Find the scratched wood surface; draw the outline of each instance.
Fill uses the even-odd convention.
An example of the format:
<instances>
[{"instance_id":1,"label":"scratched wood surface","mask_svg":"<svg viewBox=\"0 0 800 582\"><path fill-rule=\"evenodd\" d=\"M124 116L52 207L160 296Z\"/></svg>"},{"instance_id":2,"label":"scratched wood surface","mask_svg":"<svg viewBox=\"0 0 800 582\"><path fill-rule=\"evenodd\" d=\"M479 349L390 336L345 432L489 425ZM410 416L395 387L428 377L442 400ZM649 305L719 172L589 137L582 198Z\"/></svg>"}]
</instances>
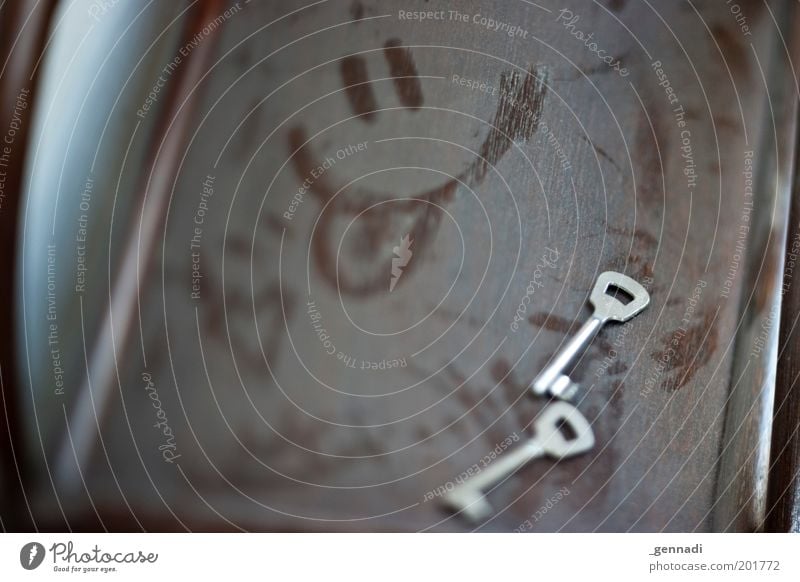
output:
<instances>
[{"instance_id":1,"label":"scratched wood surface","mask_svg":"<svg viewBox=\"0 0 800 582\"><path fill-rule=\"evenodd\" d=\"M598 445L591 452L568 460L531 462L489 495L499 513L478 528L487 531L750 531L762 528L766 515L777 335L796 112L788 65L790 2L741 2L748 29L729 11L709 2L654 5L644 2L573 3L459 2L465 21L431 2L328 2L315 4L254 2L242 5L187 63L203 64L184 73L193 88L171 174L146 186L168 192L153 254L141 260L135 307L141 319L115 342L117 372L95 443L77 482L41 486L33 514L61 528L53 513L57 496L64 519L77 528L361 530L470 530L474 527L441 509L438 493L530 432L530 423L546 403L529 395L526 386L590 312L586 299L599 272L618 269L643 283L652 296L649 308L628 324L604 329L572 374L582 387L575 405L591 421ZM141 167L116 167L102 188L140 173ZM442 10L441 19L411 21L399 11ZM131 216L114 215L114 232L126 232ZM73 414L81 394L68 393L65 408ZM186 46L198 27L172 48ZM593 48L576 33L593 34Z\"/></svg>"}]
</instances>

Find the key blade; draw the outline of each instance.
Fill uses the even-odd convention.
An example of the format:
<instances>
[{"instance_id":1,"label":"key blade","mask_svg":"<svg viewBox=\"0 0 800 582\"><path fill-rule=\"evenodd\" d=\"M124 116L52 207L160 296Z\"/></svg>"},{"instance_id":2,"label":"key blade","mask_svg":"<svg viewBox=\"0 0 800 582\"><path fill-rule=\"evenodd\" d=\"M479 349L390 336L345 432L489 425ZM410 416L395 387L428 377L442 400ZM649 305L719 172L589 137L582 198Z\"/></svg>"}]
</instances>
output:
<instances>
[{"instance_id":1,"label":"key blade","mask_svg":"<svg viewBox=\"0 0 800 582\"><path fill-rule=\"evenodd\" d=\"M648 293L643 286L631 278L618 272L608 271L602 273L598 278L590 296L590 301L595 309L594 316L607 320L611 320L619 322L626 322L641 312L649 304L650 298ZM632 300L626 304L619 299L607 293L615 287L631 296Z\"/></svg>"},{"instance_id":2,"label":"key blade","mask_svg":"<svg viewBox=\"0 0 800 582\"><path fill-rule=\"evenodd\" d=\"M559 401L548 405L534 422L536 433L536 440L546 454L557 458L561 458L579 454L591 449L595 443L593 432L589 423L583 415L573 406L563 401ZM560 427L563 422L575 436L569 439L565 437Z\"/></svg>"},{"instance_id":3,"label":"key blade","mask_svg":"<svg viewBox=\"0 0 800 582\"><path fill-rule=\"evenodd\" d=\"M445 505L471 522L479 522L491 516L494 512L492 507L481 491L466 487L461 487L446 494L443 498Z\"/></svg>"}]
</instances>

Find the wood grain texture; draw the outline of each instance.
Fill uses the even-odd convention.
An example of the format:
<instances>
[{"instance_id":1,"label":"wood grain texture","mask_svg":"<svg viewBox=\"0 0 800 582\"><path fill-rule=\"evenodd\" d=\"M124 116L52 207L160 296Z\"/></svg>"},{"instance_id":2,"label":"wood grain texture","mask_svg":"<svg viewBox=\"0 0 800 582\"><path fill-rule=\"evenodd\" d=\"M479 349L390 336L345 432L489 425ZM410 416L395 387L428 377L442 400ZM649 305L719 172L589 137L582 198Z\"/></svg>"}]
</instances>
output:
<instances>
[{"instance_id":1,"label":"wood grain texture","mask_svg":"<svg viewBox=\"0 0 800 582\"><path fill-rule=\"evenodd\" d=\"M146 283L138 290L142 325L119 358L119 388L100 429L104 452L82 467L86 490L67 496L77 528L467 531L470 525L442 510L435 494L512 437L524 437L545 401L531 397L526 386L589 313L587 297L599 272L618 269L646 285L651 306L629 324L605 328L573 372L583 388L577 406L594 425L596 449L570 461L530 463L489 495L499 511L481 531L750 531L762 528L767 512L767 488L779 303L795 130L794 87L770 90L788 68L774 19L787 23L791 2L743 3L753 35L745 36L730 13L713 3L576 3L563 7L519 2L459 2L467 21L451 19L444 4L363 2L251 3L225 23L198 87L196 108ZM445 20L409 21L398 10L444 10ZM583 30L620 65L611 67L573 33ZM481 24L481 15L509 26L496 32ZM42 514L53 504L52 496L43 496ZM402 262L404 236L412 242Z\"/></svg>"}]
</instances>

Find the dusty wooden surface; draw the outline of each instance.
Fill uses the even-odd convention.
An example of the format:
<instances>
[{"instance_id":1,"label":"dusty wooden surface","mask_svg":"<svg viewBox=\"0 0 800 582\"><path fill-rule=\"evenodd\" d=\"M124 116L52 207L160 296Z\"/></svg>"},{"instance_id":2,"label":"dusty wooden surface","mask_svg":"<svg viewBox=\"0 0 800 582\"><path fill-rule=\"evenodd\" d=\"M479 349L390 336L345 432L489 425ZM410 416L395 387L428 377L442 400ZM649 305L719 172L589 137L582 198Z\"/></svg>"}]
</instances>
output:
<instances>
[{"instance_id":1,"label":"dusty wooden surface","mask_svg":"<svg viewBox=\"0 0 800 582\"><path fill-rule=\"evenodd\" d=\"M524 438L544 402L529 395L525 386L590 312L585 300L598 273L617 269L643 282L651 294L651 307L627 325L604 329L573 375L583 386L577 406L593 424L598 446L586 455L558 463L531 462L489 496L499 513L480 528L493 531L749 531L761 528L766 514L777 326L790 177L794 143L794 86L768 96L764 84L787 76L786 55L775 25L789 20L789 2L741 3L751 34L746 35L731 13L712 3L658 5L619 1L562 6L516 2L459 2L465 23L432 3L328 2L304 8L301 3L249 3L204 42L216 43L200 69L175 173L157 184L171 192L152 261L144 260L138 299L142 322L116 346L118 373L81 494L55 484L72 527L336 530L469 530L472 526L442 510L435 494L516 435ZM400 18L399 10L443 10L443 19L418 23ZM583 30L619 64L609 66L572 33ZM477 14L520 28L514 36L485 28ZM392 259L401 256L404 236L410 241L410 257L393 277ZM38 494L43 512L53 509L53 488L47 482ZM133 180L143 168L129 165L115 169L114 179ZM114 232L128 232L131 216L114 216ZM193 263L203 274L193 289ZM106 273L93 282L105 290Z\"/></svg>"}]
</instances>

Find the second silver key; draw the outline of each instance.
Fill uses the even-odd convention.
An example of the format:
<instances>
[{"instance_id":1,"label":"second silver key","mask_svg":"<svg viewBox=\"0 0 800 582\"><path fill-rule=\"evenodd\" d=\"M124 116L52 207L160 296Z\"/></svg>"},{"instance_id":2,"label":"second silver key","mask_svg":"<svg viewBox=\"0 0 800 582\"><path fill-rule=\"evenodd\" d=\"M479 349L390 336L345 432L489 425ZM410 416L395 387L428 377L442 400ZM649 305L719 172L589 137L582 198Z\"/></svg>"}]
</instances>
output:
<instances>
[{"instance_id":1,"label":"second silver key","mask_svg":"<svg viewBox=\"0 0 800 582\"><path fill-rule=\"evenodd\" d=\"M487 491L517 471L520 467L538 457L549 456L558 459L586 452L594 446L594 436L589 423L577 409L565 402L555 402L546 406L533 423L534 436L501 456L478 474L457 486L444 496L444 501L447 506L473 522L478 522L490 516L494 511L485 496ZM562 424L568 427L569 437L562 432Z\"/></svg>"},{"instance_id":2,"label":"second silver key","mask_svg":"<svg viewBox=\"0 0 800 582\"><path fill-rule=\"evenodd\" d=\"M583 353L605 323L609 321L626 322L641 312L649 303L649 294L640 284L629 277L618 272L606 271L599 276L590 296L590 301L594 307L594 312L590 318L569 341L553 360L535 379L530 386L535 394L567 399L573 398L578 386L567 376L567 368ZM631 301L625 303L608 292L630 296Z\"/></svg>"}]
</instances>

